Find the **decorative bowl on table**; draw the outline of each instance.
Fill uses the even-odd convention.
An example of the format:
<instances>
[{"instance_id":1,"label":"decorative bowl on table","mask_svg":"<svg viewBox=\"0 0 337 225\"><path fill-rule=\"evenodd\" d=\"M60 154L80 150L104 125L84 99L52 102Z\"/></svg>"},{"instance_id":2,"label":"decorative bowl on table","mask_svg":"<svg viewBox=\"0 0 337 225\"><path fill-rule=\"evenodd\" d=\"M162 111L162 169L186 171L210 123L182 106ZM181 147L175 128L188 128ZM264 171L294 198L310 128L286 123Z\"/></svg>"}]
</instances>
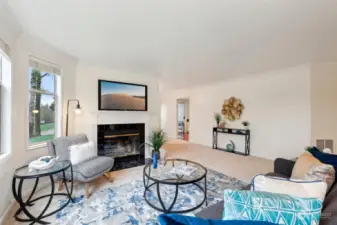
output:
<instances>
[{"instance_id":1,"label":"decorative bowl on table","mask_svg":"<svg viewBox=\"0 0 337 225\"><path fill-rule=\"evenodd\" d=\"M53 167L58 157L56 158L52 156L43 156L38 159L31 162L28 167L29 167L29 169L41 170L45 170L50 168Z\"/></svg>"}]
</instances>

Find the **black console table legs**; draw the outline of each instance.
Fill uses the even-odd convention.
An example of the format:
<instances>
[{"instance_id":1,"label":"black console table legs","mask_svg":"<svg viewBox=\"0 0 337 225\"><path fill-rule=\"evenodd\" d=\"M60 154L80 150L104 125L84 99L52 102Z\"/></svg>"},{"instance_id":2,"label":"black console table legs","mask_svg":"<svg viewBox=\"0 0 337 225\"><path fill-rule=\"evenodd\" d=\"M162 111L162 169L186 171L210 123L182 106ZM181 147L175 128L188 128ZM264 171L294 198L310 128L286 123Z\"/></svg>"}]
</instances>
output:
<instances>
[{"instance_id":1,"label":"black console table legs","mask_svg":"<svg viewBox=\"0 0 337 225\"><path fill-rule=\"evenodd\" d=\"M229 128L222 128L214 127L213 130L213 138L212 145L213 149L221 150L224 151L237 154L246 156L250 155L250 138L251 134L250 130L237 129ZM244 136L245 146L244 152L233 151L229 151L229 149L222 148L218 147L218 134L220 133L224 134L235 135Z\"/></svg>"}]
</instances>

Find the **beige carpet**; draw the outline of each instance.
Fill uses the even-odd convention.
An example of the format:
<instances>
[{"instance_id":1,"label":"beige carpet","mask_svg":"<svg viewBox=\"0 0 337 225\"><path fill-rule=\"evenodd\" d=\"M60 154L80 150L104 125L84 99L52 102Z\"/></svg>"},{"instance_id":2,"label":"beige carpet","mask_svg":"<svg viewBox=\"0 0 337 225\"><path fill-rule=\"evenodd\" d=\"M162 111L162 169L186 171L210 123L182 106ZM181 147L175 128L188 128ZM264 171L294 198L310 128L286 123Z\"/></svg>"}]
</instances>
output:
<instances>
[{"instance_id":1,"label":"beige carpet","mask_svg":"<svg viewBox=\"0 0 337 225\"><path fill-rule=\"evenodd\" d=\"M167 143L164 147L167 150L169 158L182 158L197 162L207 167L227 175L249 183L254 175L272 171L273 167L273 161L250 156L243 156L211 149L211 148L198 145L179 140L175 140ZM117 186L129 182L134 179L139 179L142 175L142 166L130 169L113 172L114 181L111 185L108 180L102 177L93 182L91 190L93 192L109 187ZM15 221L12 217L18 206L16 204L4 222L5 225L22 224L26 224ZM84 185L77 182L74 188L74 195L78 196L84 194ZM44 207L45 203L42 199L37 206L32 207L31 212L35 215L41 211L41 207ZM41 195L50 192L50 188L48 187L39 191L36 195ZM56 196L49 211L55 209L58 203ZM45 219L52 224L55 224L55 216L52 216Z\"/></svg>"},{"instance_id":2,"label":"beige carpet","mask_svg":"<svg viewBox=\"0 0 337 225\"><path fill-rule=\"evenodd\" d=\"M180 140L175 140L167 143L164 147L168 152L169 157L178 158L183 158L191 160L200 163L204 166L220 172L227 175L249 183L254 175L258 174L262 174L273 171L273 161L252 156L243 156L231 153L221 151L195 144Z\"/></svg>"}]
</instances>

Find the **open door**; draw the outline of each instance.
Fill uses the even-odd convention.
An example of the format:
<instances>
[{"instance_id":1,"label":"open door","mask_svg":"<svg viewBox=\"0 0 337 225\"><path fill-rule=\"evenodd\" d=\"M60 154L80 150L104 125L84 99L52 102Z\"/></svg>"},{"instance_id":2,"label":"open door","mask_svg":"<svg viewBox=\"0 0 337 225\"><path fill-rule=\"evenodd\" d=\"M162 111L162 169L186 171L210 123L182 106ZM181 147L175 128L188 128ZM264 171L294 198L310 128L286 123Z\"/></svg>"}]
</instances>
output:
<instances>
[{"instance_id":1,"label":"open door","mask_svg":"<svg viewBox=\"0 0 337 225\"><path fill-rule=\"evenodd\" d=\"M177 138L182 140L189 141L189 125L190 121L189 110L189 99L187 98L180 98L182 99L177 99Z\"/></svg>"}]
</instances>

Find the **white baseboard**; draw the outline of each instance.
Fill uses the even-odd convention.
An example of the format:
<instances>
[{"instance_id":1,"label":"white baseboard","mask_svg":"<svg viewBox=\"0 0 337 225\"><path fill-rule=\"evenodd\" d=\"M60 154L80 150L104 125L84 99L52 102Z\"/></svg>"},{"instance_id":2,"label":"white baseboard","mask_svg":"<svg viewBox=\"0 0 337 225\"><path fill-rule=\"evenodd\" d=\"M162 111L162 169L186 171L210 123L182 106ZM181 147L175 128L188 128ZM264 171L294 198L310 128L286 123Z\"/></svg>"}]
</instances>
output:
<instances>
[{"instance_id":1,"label":"white baseboard","mask_svg":"<svg viewBox=\"0 0 337 225\"><path fill-rule=\"evenodd\" d=\"M4 224L4 222L8 219L10 215L9 214L12 209L16 203L17 202L13 199L9 205L6 210L3 214L1 218L0 216L0 225Z\"/></svg>"}]
</instances>

